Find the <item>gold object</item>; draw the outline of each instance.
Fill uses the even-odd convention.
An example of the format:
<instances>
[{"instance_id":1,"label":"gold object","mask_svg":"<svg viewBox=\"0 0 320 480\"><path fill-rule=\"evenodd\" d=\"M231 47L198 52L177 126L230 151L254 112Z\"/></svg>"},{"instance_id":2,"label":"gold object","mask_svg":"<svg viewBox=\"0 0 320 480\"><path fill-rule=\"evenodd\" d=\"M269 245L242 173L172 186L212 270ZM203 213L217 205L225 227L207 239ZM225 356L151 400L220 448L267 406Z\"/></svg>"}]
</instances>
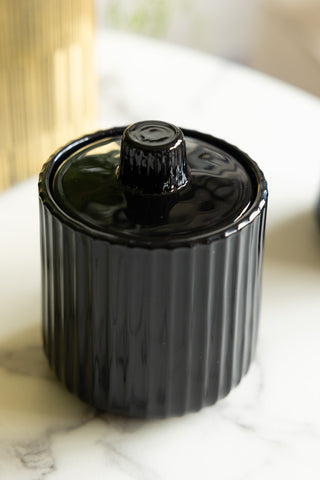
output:
<instances>
[{"instance_id":1,"label":"gold object","mask_svg":"<svg viewBox=\"0 0 320 480\"><path fill-rule=\"evenodd\" d=\"M0 12L0 190L39 171L40 166L50 153L71 138L95 127L96 105L96 79L94 71L94 2L90 0L2 0Z\"/></svg>"}]
</instances>

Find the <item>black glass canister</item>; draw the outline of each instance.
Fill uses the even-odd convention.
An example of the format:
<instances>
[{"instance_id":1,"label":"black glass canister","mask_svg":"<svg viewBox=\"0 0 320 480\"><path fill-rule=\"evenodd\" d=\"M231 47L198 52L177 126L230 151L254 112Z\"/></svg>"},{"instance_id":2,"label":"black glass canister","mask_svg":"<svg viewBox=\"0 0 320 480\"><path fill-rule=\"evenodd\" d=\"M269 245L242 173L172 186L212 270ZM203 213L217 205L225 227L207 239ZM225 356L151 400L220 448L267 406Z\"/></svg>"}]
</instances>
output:
<instances>
[{"instance_id":1,"label":"black glass canister","mask_svg":"<svg viewBox=\"0 0 320 480\"><path fill-rule=\"evenodd\" d=\"M44 166L39 177L42 270L43 338L45 353L58 378L83 400L102 410L135 417L164 417L197 410L227 395L248 370L255 351L258 330L262 264L267 197L267 184L257 164L237 148L215 137L158 121L144 121L132 125L97 132L73 141L54 154Z\"/></svg>"}]
</instances>

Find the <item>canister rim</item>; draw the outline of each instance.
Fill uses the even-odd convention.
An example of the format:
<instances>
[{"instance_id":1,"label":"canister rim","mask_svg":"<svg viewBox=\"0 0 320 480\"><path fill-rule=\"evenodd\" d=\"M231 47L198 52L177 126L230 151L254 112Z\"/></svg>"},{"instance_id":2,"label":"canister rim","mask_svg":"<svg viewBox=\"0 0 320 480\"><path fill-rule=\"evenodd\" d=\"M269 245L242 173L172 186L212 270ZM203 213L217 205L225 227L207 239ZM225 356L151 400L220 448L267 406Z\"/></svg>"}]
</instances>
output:
<instances>
[{"instance_id":1,"label":"canister rim","mask_svg":"<svg viewBox=\"0 0 320 480\"><path fill-rule=\"evenodd\" d=\"M189 129L181 128L184 135L192 138L210 143L235 157L246 169L249 175L251 182L255 184L256 195L247 211L231 225L209 232L193 233L182 238L172 238L168 237L162 238L153 237L133 238L120 237L112 233L94 228L72 217L60 207L54 197L52 189L52 180L61 163L78 150L92 143L109 137L122 135L127 126L120 126L95 132L76 139L56 151L43 166L39 176L39 197L44 206L49 209L50 213L64 224L77 231L96 239L104 240L112 244L124 245L130 247L153 248L163 248L168 249L193 246L197 244L206 244L229 237L236 234L254 221L266 207L268 195L267 183L263 173L255 161L237 147L223 140L208 134Z\"/></svg>"}]
</instances>

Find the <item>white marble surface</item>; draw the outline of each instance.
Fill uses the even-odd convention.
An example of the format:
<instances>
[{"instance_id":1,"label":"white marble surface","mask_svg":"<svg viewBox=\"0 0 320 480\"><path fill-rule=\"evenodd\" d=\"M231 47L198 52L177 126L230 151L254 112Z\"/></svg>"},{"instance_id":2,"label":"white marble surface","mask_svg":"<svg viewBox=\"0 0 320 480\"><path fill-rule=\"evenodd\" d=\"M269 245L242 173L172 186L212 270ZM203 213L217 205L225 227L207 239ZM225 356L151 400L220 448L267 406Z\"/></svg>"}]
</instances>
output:
<instances>
[{"instance_id":1,"label":"white marble surface","mask_svg":"<svg viewBox=\"0 0 320 480\"><path fill-rule=\"evenodd\" d=\"M38 214L36 179L30 179L0 195L0 480L135 479L139 480L192 479L247 480L320 479L320 473L320 347L320 235L312 212L320 187L320 162L319 143L320 101L304 93L240 67L188 50L138 38L110 34L99 39L99 67L101 79L103 104L100 124L105 127L142 119L156 118L205 131L224 138L246 151L259 163L269 181L270 197L267 231L260 334L256 360L239 387L224 400L195 414L158 421L141 421L99 414L64 390L51 374L42 351L40 333L40 279Z\"/></svg>"}]
</instances>

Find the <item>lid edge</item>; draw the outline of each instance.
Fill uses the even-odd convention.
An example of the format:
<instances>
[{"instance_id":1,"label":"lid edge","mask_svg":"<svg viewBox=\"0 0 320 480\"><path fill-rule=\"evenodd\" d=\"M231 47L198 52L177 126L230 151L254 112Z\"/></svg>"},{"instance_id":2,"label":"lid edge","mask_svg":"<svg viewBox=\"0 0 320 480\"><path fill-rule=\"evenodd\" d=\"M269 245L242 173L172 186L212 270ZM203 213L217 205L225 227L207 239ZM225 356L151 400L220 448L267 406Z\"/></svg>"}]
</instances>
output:
<instances>
[{"instance_id":1,"label":"lid edge","mask_svg":"<svg viewBox=\"0 0 320 480\"><path fill-rule=\"evenodd\" d=\"M268 191L267 182L263 173L255 161L237 147L223 140L208 134L192 130L181 128L184 135L210 143L232 155L245 167L251 179L256 185L256 195L250 207L232 226L227 226L214 231L184 236L183 239L166 236L159 237L131 238L122 237L93 228L71 217L57 204L52 192L51 181L61 162L79 149L91 143L108 137L121 135L127 126L100 130L77 138L54 152L44 164L40 173L38 182L39 198L54 216L71 228L96 239L107 241L112 244L119 244L130 247L155 249L157 248L168 249L194 246L196 244L206 244L229 237L244 229L256 219L267 206Z\"/></svg>"}]
</instances>

